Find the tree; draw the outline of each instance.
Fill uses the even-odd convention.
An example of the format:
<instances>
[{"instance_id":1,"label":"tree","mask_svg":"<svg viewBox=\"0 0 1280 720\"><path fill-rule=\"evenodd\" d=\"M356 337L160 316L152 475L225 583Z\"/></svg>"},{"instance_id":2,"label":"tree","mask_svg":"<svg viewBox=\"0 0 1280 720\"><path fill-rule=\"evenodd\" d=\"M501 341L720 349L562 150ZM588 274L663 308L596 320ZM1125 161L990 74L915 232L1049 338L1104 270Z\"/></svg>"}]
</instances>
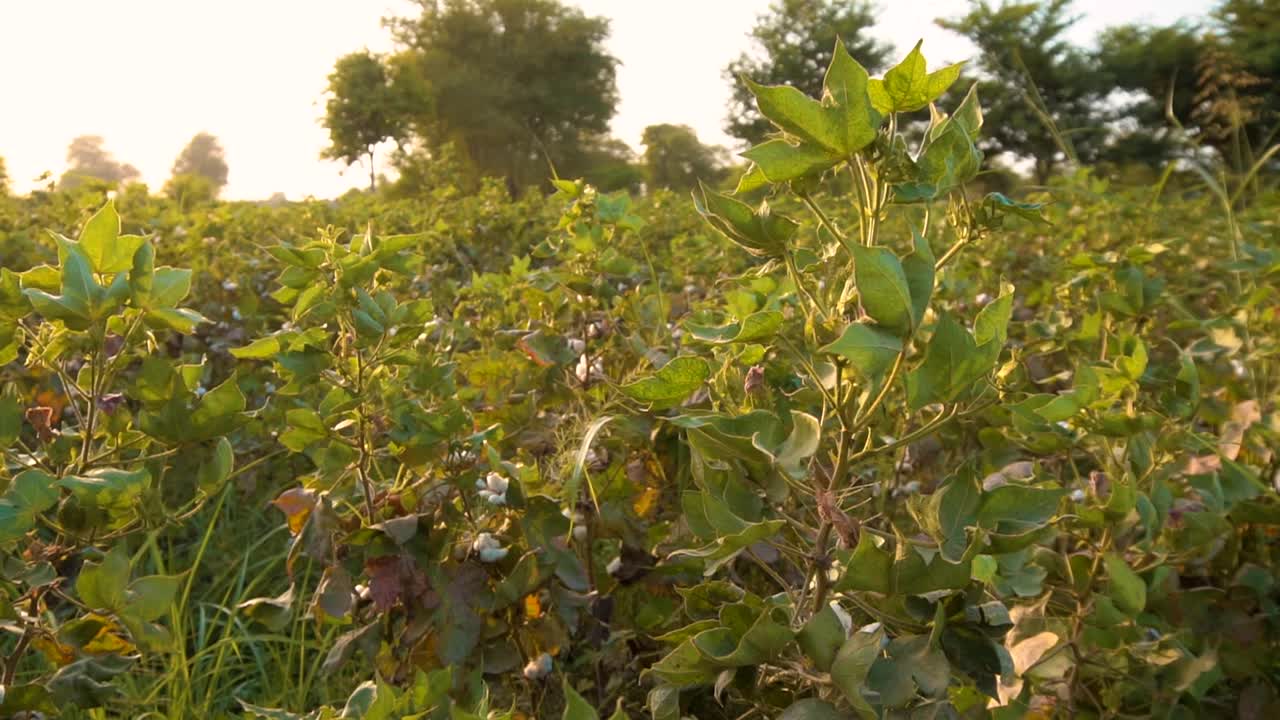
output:
<instances>
[{"instance_id":1,"label":"tree","mask_svg":"<svg viewBox=\"0 0 1280 720\"><path fill-rule=\"evenodd\" d=\"M323 124L330 132L330 145L322 153L322 157L339 160L350 166L363 158L368 158L370 190L376 189L375 149L386 140L402 141L406 132L406 103L402 87L393 81L393 75L382 59L366 50L340 57L328 79L328 99Z\"/></svg>"},{"instance_id":2,"label":"tree","mask_svg":"<svg viewBox=\"0 0 1280 720\"><path fill-rule=\"evenodd\" d=\"M568 158L565 165L556 169L562 177L582 177L603 192L623 190L638 192L645 178L632 150L624 141L605 135L584 138L572 157Z\"/></svg>"},{"instance_id":3,"label":"tree","mask_svg":"<svg viewBox=\"0 0 1280 720\"><path fill-rule=\"evenodd\" d=\"M726 79L732 83L733 91L725 130L730 135L751 144L758 144L771 131L771 124L757 111L754 97L741 78L748 77L758 83L768 85L792 85L813 98L822 95L822 75L830 62L837 37L841 39L852 56L873 73L888 65L893 48L866 33L875 23L875 12L867 0L775 0L766 13L759 16L750 34L755 46L754 52L744 53L725 68Z\"/></svg>"},{"instance_id":4,"label":"tree","mask_svg":"<svg viewBox=\"0 0 1280 720\"><path fill-rule=\"evenodd\" d=\"M1254 153L1260 153L1280 135L1280 0L1224 0L1214 11L1213 50L1201 69L1201 94L1210 123L1231 126L1229 152L1239 167L1252 164Z\"/></svg>"},{"instance_id":5,"label":"tree","mask_svg":"<svg viewBox=\"0 0 1280 720\"><path fill-rule=\"evenodd\" d=\"M225 153L216 137L206 132L202 132L195 135L175 160L171 170L171 183L179 177L189 175L198 176L206 180L215 197L227 183L229 169L225 157Z\"/></svg>"},{"instance_id":6,"label":"tree","mask_svg":"<svg viewBox=\"0 0 1280 720\"><path fill-rule=\"evenodd\" d=\"M1121 112L1127 120L1127 131L1112 134L1107 147L1102 150L1102 158L1112 162L1157 165L1171 157L1175 148L1173 129L1166 112L1170 109L1178 123L1190 127L1197 102L1199 69L1206 53L1206 42L1197 26L1181 22L1165 27L1123 25L1109 28L1100 35L1096 57L1098 68L1107 85L1117 90L1137 93Z\"/></svg>"},{"instance_id":7,"label":"tree","mask_svg":"<svg viewBox=\"0 0 1280 720\"><path fill-rule=\"evenodd\" d=\"M422 15L389 21L402 50L395 62L404 70L413 101L412 119L415 132L428 148L452 143L475 174L504 177L512 191L544 183L549 160L559 168L588 140L606 133L617 103L615 80L616 59L604 50L609 21L566 6L556 0L417 0Z\"/></svg>"},{"instance_id":8,"label":"tree","mask_svg":"<svg viewBox=\"0 0 1280 720\"><path fill-rule=\"evenodd\" d=\"M994 120L983 146L988 152L1005 152L1034 161L1035 180L1043 184L1063 161L1073 156L1082 162L1092 162L1106 139L1102 126L1103 95L1109 90L1090 56L1066 40L1065 32L1079 19L1068 15L1071 0L992 4L984 0L971 0L970 12L963 17L937 20L938 25L968 37L980 50L977 66L984 78L980 90L985 114Z\"/></svg>"},{"instance_id":9,"label":"tree","mask_svg":"<svg viewBox=\"0 0 1280 720\"><path fill-rule=\"evenodd\" d=\"M68 168L59 179L58 186L62 189L71 189L80 185L87 179L96 179L115 185L134 180L141 175L133 165L119 163L104 147L104 140L101 136L87 135L74 138L68 148L66 156Z\"/></svg>"},{"instance_id":10,"label":"tree","mask_svg":"<svg viewBox=\"0 0 1280 720\"><path fill-rule=\"evenodd\" d=\"M686 125L660 124L646 127L641 138L644 145L643 162L645 177L650 187L663 187L675 190L687 190L695 187L700 179L712 185L718 182L723 171L723 149L705 145L699 141L694 130Z\"/></svg>"},{"instance_id":11,"label":"tree","mask_svg":"<svg viewBox=\"0 0 1280 720\"><path fill-rule=\"evenodd\" d=\"M2 156L0 159L0 197L9 194L9 178L5 162Z\"/></svg>"}]
</instances>

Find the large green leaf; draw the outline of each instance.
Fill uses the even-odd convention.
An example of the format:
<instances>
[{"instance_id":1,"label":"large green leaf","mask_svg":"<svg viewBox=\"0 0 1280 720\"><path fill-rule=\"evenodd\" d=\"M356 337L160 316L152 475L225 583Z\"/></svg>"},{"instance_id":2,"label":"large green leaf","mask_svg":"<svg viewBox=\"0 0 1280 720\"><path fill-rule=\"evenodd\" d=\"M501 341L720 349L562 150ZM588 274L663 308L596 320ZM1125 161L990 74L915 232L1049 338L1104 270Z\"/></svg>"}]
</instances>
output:
<instances>
[{"instance_id":1,"label":"large green leaf","mask_svg":"<svg viewBox=\"0 0 1280 720\"><path fill-rule=\"evenodd\" d=\"M845 359L849 364L865 381L877 381L890 367L903 349L902 339L872 323L858 322L847 326L838 339L820 348L820 352L839 356Z\"/></svg>"},{"instance_id":2,"label":"large green leaf","mask_svg":"<svg viewBox=\"0 0 1280 720\"><path fill-rule=\"evenodd\" d=\"M901 336L909 335L914 326L914 313L911 293L900 260L892 251L886 248L855 245L853 249L855 264L855 279L861 304L866 313L881 326Z\"/></svg>"},{"instance_id":3,"label":"large green leaf","mask_svg":"<svg viewBox=\"0 0 1280 720\"><path fill-rule=\"evenodd\" d=\"M632 399L658 407L667 407L679 403L700 388L711 377L711 368L703 358L692 356L683 356L672 359L653 375L622 386L618 389Z\"/></svg>"},{"instance_id":4,"label":"large green leaf","mask_svg":"<svg viewBox=\"0 0 1280 720\"><path fill-rule=\"evenodd\" d=\"M922 109L942 95L958 78L963 63L952 64L930 74L926 70L926 60L920 52L922 41L917 43L910 53L896 66L886 72L883 80L871 79L868 89L871 100L876 109L881 113L910 112Z\"/></svg>"},{"instance_id":5,"label":"large green leaf","mask_svg":"<svg viewBox=\"0 0 1280 720\"><path fill-rule=\"evenodd\" d=\"M944 654L930 645L930 638L924 635L898 637L891 642L887 650L887 657L878 658L870 669L867 680L869 687L879 694L880 702L887 707L903 707L915 698L917 689L926 697L939 698L945 695L951 676L950 666Z\"/></svg>"},{"instance_id":6,"label":"large green leaf","mask_svg":"<svg viewBox=\"0 0 1280 720\"><path fill-rule=\"evenodd\" d=\"M722 326L710 326L687 323L685 326L691 337L699 341L717 345L735 343L764 342L772 339L782 325L784 318L782 313L777 311L759 311L749 315L743 320Z\"/></svg>"},{"instance_id":7,"label":"large green leaf","mask_svg":"<svg viewBox=\"0 0 1280 720\"><path fill-rule=\"evenodd\" d=\"M948 313L942 313L935 325L922 363L907 375L908 405L915 410L933 403L946 403L961 399L973 385L989 368L982 363L973 336Z\"/></svg>"},{"instance_id":8,"label":"large green leaf","mask_svg":"<svg viewBox=\"0 0 1280 720\"><path fill-rule=\"evenodd\" d=\"M776 257L785 253L799 226L796 222L785 216L774 213L766 201L755 209L735 199L700 186L700 191L693 194L695 209L712 227L753 255L761 257Z\"/></svg>"},{"instance_id":9,"label":"large green leaf","mask_svg":"<svg viewBox=\"0 0 1280 720\"><path fill-rule=\"evenodd\" d=\"M751 525L741 532L719 538L715 541L703 547L695 549L679 550L672 553L672 557L688 557L704 560L704 575L709 577L751 545L772 537L786 525L785 520L771 520Z\"/></svg>"},{"instance_id":10,"label":"large green leaf","mask_svg":"<svg viewBox=\"0 0 1280 720\"><path fill-rule=\"evenodd\" d=\"M708 662L718 667L742 667L759 665L777 656L794 638L794 633L789 629L787 613L776 607L762 611L755 611L742 604L728 605L721 611L721 621L724 626L701 632L692 639L693 644ZM754 615L754 622L748 619Z\"/></svg>"},{"instance_id":11,"label":"large green leaf","mask_svg":"<svg viewBox=\"0 0 1280 720\"><path fill-rule=\"evenodd\" d=\"M135 253L146 241L144 237L133 235L120 235L121 221L112 201L109 201L93 215L84 226L79 237L79 246L88 260L94 272L103 274L122 272L131 269Z\"/></svg>"},{"instance_id":12,"label":"large green leaf","mask_svg":"<svg viewBox=\"0 0 1280 720\"><path fill-rule=\"evenodd\" d=\"M91 609L119 612L124 609L127 601L127 591L130 572L130 565L128 553L123 544L116 544L101 562L85 561L77 578L75 587L81 601Z\"/></svg>"},{"instance_id":13,"label":"large green leaf","mask_svg":"<svg viewBox=\"0 0 1280 720\"><path fill-rule=\"evenodd\" d=\"M833 114L836 118L842 144L841 150L847 158L871 144L875 139L877 131L883 120L882 116L874 107L868 93L869 77L867 72L848 52L841 39L837 37L832 59L824 77L824 97L834 103Z\"/></svg>"},{"instance_id":14,"label":"large green leaf","mask_svg":"<svg viewBox=\"0 0 1280 720\"><path fill-rule=\"evenodd\" d=\"M961 471L930 496L927 505L930 529L939 541L941 555L950 562L960 562L966 553L969 542L968 529L977 525L979 507L982 503L981 490L976 478L968 471Z\"/></svg>"},{"instance_id":15,"label":"large green leaf","mask_svg":"<svg viewBox=\"0 0 1280 720\"><path fill-rule=\"evenodd\" d=\"M70 490L73 495L83 503L115 511L122 511L130 509L141 495L150 485L151 477L146 468L127 470L108 468L93 468L83 474L63 477L57 482L60 486Z\"/></svg>"},{"instance_id":16,"label":"large green leaf","mask_svg":"<svg viewBox=\"0 0 1280 720\"><path fill-rule=\"evenodd\" d=\"M860 630L851 634L839 648L830 670L832 681L848 701L863 718L874 717L874 712L861 693L872 666L880 655L884 634L882 627L870 632Z\"/></svg>"},{"instance_id":17,"label":"large green leaf","mask_svg":"<svg viewBox=\"0 0 1280 720\"><path fill-rule=\"evenodd\" d=\"M1131 615L1135 615L1145 610L1147 597L1146 585L1138 574L1132 570L1123 558L1115 552L1108 552L1103 555L1109 581L1108 593L1119 609Z\"/></svg>"}]
</instances>

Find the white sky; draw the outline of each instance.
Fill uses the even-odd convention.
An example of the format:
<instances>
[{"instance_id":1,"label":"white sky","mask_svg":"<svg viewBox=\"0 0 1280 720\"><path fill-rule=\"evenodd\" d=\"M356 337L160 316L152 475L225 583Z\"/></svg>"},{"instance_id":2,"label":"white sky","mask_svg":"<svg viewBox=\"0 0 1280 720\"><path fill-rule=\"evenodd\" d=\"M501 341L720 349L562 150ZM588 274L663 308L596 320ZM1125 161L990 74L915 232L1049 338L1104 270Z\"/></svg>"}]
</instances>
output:
<instances>
[{"instance_id":1,"label":"white sky","mask_svg":"<svg viewBox=\"0 0 1280 720\"><path fill-rule=\"evenodd\" d=\"M392 46L380 18L411 13L413 6L403 0L120 0L0 0L0 149L16 192L30 191L41 172L62 173L67 143L78 134L101 134L117 159L138 166L146 183L158 189L168 176L173 159L194 133L207 130L222 139L231 169L227 198L264 198L279 190L294 200L307 195L330 197L367 183L367 170L318 159L328 135L320 124L327 76L338 56L364 48L383 52ZM587 12L613 19L609 50L622 62L617 76L621 101L612 129L635 148L645 125L664 122L689 124L704 141L733 146L721 130L729 93L721 68L748 46L747 32L770 0L572 0ZM904 52L922 36L930 64L966 59L972 49L966 41L931 24L932 18L958 16L968 7L965 0L881 0L877 32ZM1073 39L1087 44L1103 26L1134 21L1162 23L1206 13L1212 0L1077 0L1075 8L1084 19L1073 30Z\"/></svg>"}]
</instances>

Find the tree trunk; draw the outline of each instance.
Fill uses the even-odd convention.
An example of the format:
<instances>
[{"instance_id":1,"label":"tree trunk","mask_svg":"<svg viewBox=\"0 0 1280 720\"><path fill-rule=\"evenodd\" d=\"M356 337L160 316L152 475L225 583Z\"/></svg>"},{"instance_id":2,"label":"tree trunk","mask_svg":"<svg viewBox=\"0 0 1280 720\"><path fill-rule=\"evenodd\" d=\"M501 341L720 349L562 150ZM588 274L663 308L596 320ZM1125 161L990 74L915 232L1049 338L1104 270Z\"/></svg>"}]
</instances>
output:
<instances>
[{"instance_id":1,"label":"tree trunk","mask_svg":"<svg viewBox=\"0 0 1280 720\"><path fill-rule=\"evenodd\" d=\"M374 160L374 151L371 146L368 153L369 159L370 185L370 191L372 192L376 191L376 180Z\"/></svg>"}]
</instances>

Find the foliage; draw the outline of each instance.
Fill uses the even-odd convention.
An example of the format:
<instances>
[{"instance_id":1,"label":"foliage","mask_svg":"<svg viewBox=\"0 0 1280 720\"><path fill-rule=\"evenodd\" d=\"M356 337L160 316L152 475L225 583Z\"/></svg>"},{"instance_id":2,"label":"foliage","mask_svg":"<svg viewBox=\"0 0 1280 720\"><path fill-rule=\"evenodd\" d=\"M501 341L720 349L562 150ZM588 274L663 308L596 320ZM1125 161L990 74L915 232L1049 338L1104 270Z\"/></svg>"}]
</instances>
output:
<instances>
[{"instance_id":1,"label":"foliage","mask_svg":"<svg viewBox=\"0 0 1280 720\"><path fill-rule=\"evenodd\" d=\"M199 507L209 495L220 492L233 472L234 450L226 436L245 421L245 400L233 375L206 392L207 366L175 362L154 351L170 332L190 333L205 318L182 304L191 287L191 271L155 264L155 247L148 237L123 233L115 207L109 202L87 220L76 240L51 232L58 262L18 273L6 268L0 274L0 310L5 322L0 353L6 363L20 361L27 374L45 388L31 402L9 390L0 401L0 437L7 471L0 503L0 560L3 564L0 607L7 629L18 638L4 660L0 710L5 716L100 707L119 693L108 681L136 664L138 652L170 652L175 640L162 623L177 595L190 592L190 582L180 575L149 574L128 547L131 536L154 537ZM41 659L34 674L18 672L34 655Z\"/></svg>"},{"instance_id":2,"label":"foliage","mask_svg":"<svg viewBox=\"0 0 1280 720\"><path fill-rule=\"evenodd\" d=\"M87 135L74 138L68 147L66 158L68 167L58 181L59 187L65 189L74 188L93 178L111 185L118 185L137 179L141 173L134 166L118 162L104 147L105 140L100 136Z\"/></svg>"},{"instance_id":3,"label":"foliage","mask_svg":"<svg viewBox=\"0 0 1280 720\"><path fill-rule=\"evenodd\" d=\"M550 193L511 198L505 179L477 179L440 146L412 159L402 187L306 203L186 202L99 182L0 200L0 380L0 618L4 717L25 706L67 718L698 717L1272 717L1277 707L1277 434L1276 189L1269 167L1242 175L1208 163L1130 188L1081 169L1031 196L978 192L982 135L997 124L957 65L929 66L919 45L877 79L836 43L814 95L774 85L749 85L775 132L749 151L735 192L653 190L638 199L553 175ZM45 242L44 227L75 227L79 238Z\"/></svg>"},{"instance_id":4,"label":"foliage","mask_svg":"<svg viewBox=\"0 0 1280 720\"><path fill-rule=\"evenodd\" d=\"M477 175L504 177L513 191L542 183L550 160L559 169L589 137L605 133L616 106L615 59L604 50L608 22L551 0L419 0L420 16L390 21L401 48L393 63L402 73L412 101L409 117L416 137L432 149L451 142Z\"/></svg>"},{"instance_id":5,"label":"foliage","mask_svg":"<svg viewBox=\"0 0 1280 720\"><path fill-rule=\"evenodd\" d=\"M733 93L725 128L728 134L750 143L760 143L772 128L767 119L757 111L752 93L743 77L768 85L792 85L808 96L820 95L822 88L818 71L830 64L832 47L839 38L854 58L874 72L888 66L891 48L866 32L875 24L875 16L870 4L861 0L854 2L834 2L830 0L774 0L767 12L758 18L750 34L757 47L755 51L743 54L725 68L726 79L733 84Z\"/></svg>"}]
</instances>

